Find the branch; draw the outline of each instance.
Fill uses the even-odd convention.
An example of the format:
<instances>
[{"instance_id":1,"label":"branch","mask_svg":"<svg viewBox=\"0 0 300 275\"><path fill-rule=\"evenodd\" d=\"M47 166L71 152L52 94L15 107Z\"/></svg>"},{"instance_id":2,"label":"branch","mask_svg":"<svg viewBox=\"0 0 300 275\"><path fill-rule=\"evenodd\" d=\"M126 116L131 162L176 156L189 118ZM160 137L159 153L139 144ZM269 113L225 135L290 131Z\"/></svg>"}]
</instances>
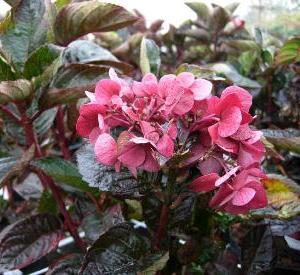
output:
<instances>
[{"instance_id":1,"label":"branch","mask_svg":"<svg viewBox=\"0 0 300 275\"><path fill-rule=\"evenodd\" d=\"M66 135L65 137L64 118L64 112L61 106L58 109L55 121L56 130L56 135L57 137L58 143L63 154L64 159L69 160L71 159L71 154L68 147L67 142Z\"/></svg>"},{"instance_id":2,"label":"branch","mask_svg":"<svg viewBox=\"0 0 300 275\"><path fill-rule=\"evenodd\" d=\"M0 105L0 111L1 111L11 118L12 119L18 124L21 124L21 121L19 117L15 114L8 108L2 105Z\"/></svg>"}]
</instances>

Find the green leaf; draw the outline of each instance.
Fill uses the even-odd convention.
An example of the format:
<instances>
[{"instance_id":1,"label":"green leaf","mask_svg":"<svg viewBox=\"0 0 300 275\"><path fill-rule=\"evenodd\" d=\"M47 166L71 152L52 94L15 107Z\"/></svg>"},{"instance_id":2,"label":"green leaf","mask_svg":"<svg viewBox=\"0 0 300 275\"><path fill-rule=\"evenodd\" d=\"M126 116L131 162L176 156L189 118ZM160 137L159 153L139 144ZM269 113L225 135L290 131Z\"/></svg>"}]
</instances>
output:
<instances>
[{"instance_id":1,"label":"green leaf","mask_svg":"<svg viewBox=\"0 0 300 275\"><path fill-rule=\"evenodd\" d=\"M22 0L5 0L6 4L7 3L12 7L17 7Z\"/></svg>"},{"instance_id":2,"label":"green leaf","mask_svg":"<svg viewBox=\"0 0 300 275\"><path fill-rule=\"evenodd\" d=\"M218 77L215 71L208 68L206 68L196 65L184 63L185 64L181 64L177 69L176 72L177 76L179 73L185 72L189 72L193 73L196 77L201 78L207 79L212 81L219 80L225 80L224 78Z\"/></svg>"},{"instance_id":3,"label":"green leaf","mask_svg":"<svg viewBox=\"0 0 300 275\"><path fill-rule=\"evenodd\" d=\"M190 8L197 14L198 18L205 22L207 21L210 15L210 11L208 7L205 3L199 2L186 2L185 4Z\"/></svg>"},{"instance_id":4,"label":"green leaf","mask_svg":"<svg viewBox=\"0 0 300 275\"><path fill-rule=\"evenodd\" d=\"M85 257L83 264L79 273L82 274L92 274L96 275L105 274L124 274L133 275L142 269L141 261L143 257L150 249L150 242L145 239L132 229L132 227L127 224L121 224L112 228L98 239L89 249Z\"/></svg>"},{"instance_id":5,"label":"green leaf","mask_svg":"<svg viewBox=\"0 0 300 275\"><path fill-rule=\"evenodd\" d=\"M93 242L97 240L99 237L105 233L111 228L119 224L124 222L124 218L122 214L122 210L120 204L119 206L118 204L113 206L106 210L103 214L99 214L96 212L90 214L83 218L81 225L82 228L85 233L85 237L89 240Z\"/></svg>"},{"instance_id":6,"label":"green leaf","mask_svg":"<svg viewBox=\"0 0 300 275\"><path fill-rule=\"evenodd\" d=\"M57 108L56 107L45 111L33 122L34 128L38 137L38 138L43 137L43 135L47 134L49 130L53 125L56 116L57 110Z\"/></svg>"},{"instance_id":7,"label":"green leaf","mask_svg":"<svg viewBox=\"0 0 300 275\"><path fill-rule=\"evenodd\" d=\"M27 98L31 96L33 91L32 90L32 86L30 81L23 79L18 79L20 80L10 81L4 81L0 82L0 104L6 104L10 102L15 102L22 101Z\"/></svg>"},{"instance_id":8,"label":"green leaf","mask_svg":"<svg viewBox=\"0 0 300 275\"><path fill-rule=\"evenodd\" d=\"M46 213L57 214L58 212L58 210L56 202L54 198L53 197L51 192L47 190L44 190L41 197L39 201L38 210L39 213Z\"/></svg>"},{"instance_id":9,"label":"green leaf","mask_svg":"<svg viewBox=\"0 0 300 275\"><path fill-rule=\"evenodd\" d=\"M247 51L242 53L241 54L238 59L239 62L241 66L241 68L244 73L244 75L249 75L249 74L254 66L257 60L258 56L256 52L251 51Z\"/></svg>"},{"instance_id":10,"label":"green leaf","mask_svg":"<svg viewBox=\"0 0 300 275\"><path fill-rule=\"evenodd\" d=\"M87 144L77 151L77 157L78 169L82 176L84 181L88 182L89 186L98 188L101 191L108 191L122 195L138 195L139 187L138 183L134 177L127 171L115 172L114 167L105 166L99 163L95 159L94 152L92 146Z\"/></svg>"},{"instance_id":11,"label":"green leaf","mask_svg":"<svg viewBox=\"0 0 300 275\"><path fill-rule=\"evenodd\" d=\"M155 255L157 259L153 261L153 264L152 264L144 270L140 272L140 275L153 275L157 274L158 271L162 270L165 266L169 259L169 252L168 252L162 255Z\"/></svg>"},{"instance_id":12,"label":"green leaf","mask_svg":"<svg viewBox=\"0 0 300 275\"><path fill-rule=\"evenodd\" d=\"M76 40L68 45L63 52L62 58L64 64L71 64L78 63L83 64L87 63L94 64L107 65L105 66L113 67L122 71L123 73L128 74L132 71L133 67L129 64L124 62L119 61L111 52L104 48L90 41L86 40Z\"/></svg>"},{"instance_id":13,"label":"green leaf","mask_svg":"<svg viewBox=\"0 0 300 275\"><path fill-rule=\"evenodd\" d=\"M58 157L45 157L33 161L32 164L42 170L48 175L52 177L55 181L63 183L82 191L87 192L93 192L96 190L89 187L88 184L81 179L81 176L77 169L75 165L69 161L64 160Z\"/></svg>"},{"instance_id":14,"label":"green leaf","mask_svg":"<svg viewBox=\"0 0 300 275\"><path fill-rule=\"evenodd\" d=\"M213 30L218 31L222 30L230 20L230 17L227 11L223 8L221 6L215 5L211 16L210 19L210 26Z\"/></svg>"},{"instance_id":15,"label":"green leaf","mask_svg":"<svg viewBox=\"0 0 300 275\"><path fill-rule=\"evenodd\" d=\"M262 181L267 192L268 204L266 208L256 210L251 212L251 216L267 217L274 218L289 218L298 215L300 212L300 188L298 184L292 180L286 177L280 175L274 174L267 174L268 178Z\"/></svg>"},{"instance_id":16,"label":"green leaf","mask_svg":"<svg viewBox=\"0 0 300 275\"><path fill-rule=\"evenodd\" d=\"M24 71L24 75L27 79L31 79L32 77L37 76L43 73L46 68L51 65L52 62L60 55L61 49L61 48L51 44L49 44L41 47L32 53L29 57L25 64Z\"/></svg>"},{"instance_id":17,"label":"green leaf","mask_svg":"<svg viewBox=\"0 0 300 275\"><path fill-rule=\"evenodd\" d=\"M30 146L21 156L10 168L1 178L0 181L0 187L2 187L7 184L11 182L14 178L17 178L21 176L25 169L27 169L30 162L33 158L35 153L35 146L33 145Z\"/></svg>"},{"instance_id":18,"label":"green leaf","mask_svg":"<svg viewBox=\"0 0 300 275\"><path fill-rule=\"evenodd\" d=\"M264 135L267 139L269 141L278 148L290 151L295 153L300 154L300 131L296 129L288 128L283 130L278 130L264 129L263 132Z\"/></svg>"},{"instance_id":19,"label":"green leaf","mask_svg":"<svg viewBox=\"0 0 300 275\"><path fill-rule=\"evenodd\" d=\"M231 14L233 14L238 7L239 7L240 3L236 2L232 2L234 3L231 3L225 6L225 9Z\"/></svg>"},{"instance_id":20,"label":"green leaf","mask_svg":"<svg viewBox=\"0 0 300 275\"><path fill-rule=\"evenodd\" d=\"M4 157L0 158L0 179L2 179L7 172L13 167L20 158L20 155L16 155L12 156Z\"/></svg>"},{"instance_id":21,"label":"green leaf","mask_svg":"<svg viewBox=\"0 0 300 275\"><path fill-rule=\"evenodd\" d=\"M73 3L68 5L61 9L56 19L54 28L55 34L55 39L57 43L64 46L68 44L72 41L86 34L93 32L100 32L117 30L126 26L130 25L138 19L122 7L112 4L98 2L100 1L87 1L79 3Z\"/></svg>"},{"instance_id":22,"label":"green leaf","mask_svg":"<svg viewBox=\"0 0 300 275\"><path fill-rule=\"evenodd\" d=\"M152 73L156 75L158 75L160 66L161 65L160 52L159 48L153 40L145 38L143 38L141 43L140 52L140 67L143 75L144 75L148 73Z\"/></svg>"},{"instance_id":23,"label":"green leaf","mask_svg":"<svg viewBox=\"0 0 300 275\"><path fill-rule=\"evenodd\" d=\"M77 275L81 265L81 263L83 260L83 256L84 255L80 254L73 253L71 254L64 255L58 259L53 263L49 266L49 270L47 271L46 275Z\"/></svg>"},{"instance_id":24,"label":"green leaf","mask_svg":"<svg viewBox=\"0 0 300 275\"><path fill-rule=\"evenodd\" d=\"M217 63L213 65L212 64L212 69L216 71L218 74L225 75L227 79L228 79L234 83L236 85L241 86L247 88L260 89L261 87L261 85L256 81L250 79L241 75L232 65L224 63Z\"/></svg>"},{"instance_id":25,"label":"green leaf","mask_svg":"<svg viewBox=\"0 0 300 275\"><path fill-rule=\"evenodd\" d=\"M276 62L279 64L284 64L282 65L288 64L295 63L300 61L300 37L296 37L286 41L283 46L279 51L279 52L276 57Z\"/></svg>"},{"instance_id":26,"label":"green leaf","mask_svg":"<svg viewBox=\"0 0 300 275\"><path fill-rule=\"evenodd\" d=\"M239 56L241 52L249 51L253 52L257 52L255 53L257 56L259 52L260 54L260 49L259 45L255 42L251 40L248 40L236 39L234 40L227 40L222 46L223 50L227 53L229 54L238 55Z\"/></svg>"},{"instance_id":27,"label":"green leaf","mask_svg":"<svg viewBox=\"0 0 300 275\"><path fill-rule=\"evenodd\" d=\"M12 68L4 59L0 54L0 81L16 80L15 74L12 69Z\"/></svg>"},{"instance_id":28,"label":"green leaf","mask_svg":"<svg viewBox=\"0 0 300 275\"><path fill-rule=\"evenodd\" d=\"M0 271L2 272L6 270L20 269L27 266L41 258L57 248L58 242L63 238L62 223L56 216L48 214L36 214L20 220L15 223L8 226L0 233Z\"/></svg>"},{"instance_id":29,"label":"green leaf","mask_svg":"<svg viewBox=\"0 0 300 275\"><path fill-rule=\"evenodd\" d=\"M99 66L95 65L83 64L72 64L67 66L61 67L56 74L51 84L51 88L42 96L39 103L40 107L45 109L50 108L57 105L70 103L75 101L86 96L84 92L88 90L93 91L95 87L96 82L101 79L108 70L109 69Z\"/></svg>"},{"instance_id":30,"label":"green leaf","mask_svg":"<svg viewBox=\"0 0 300 275\"><path fill-rule=\"evenodd\" d=\"M25 63L30 53L46 42L46 37L45 24L43 20L45 12L45 5L43 0L22 0L19 5L12 9L11 21L8 27L4 31L0 38L4 50L10 58L13 64L17 70L22 71Z\"/></svg>"}]
</instances>

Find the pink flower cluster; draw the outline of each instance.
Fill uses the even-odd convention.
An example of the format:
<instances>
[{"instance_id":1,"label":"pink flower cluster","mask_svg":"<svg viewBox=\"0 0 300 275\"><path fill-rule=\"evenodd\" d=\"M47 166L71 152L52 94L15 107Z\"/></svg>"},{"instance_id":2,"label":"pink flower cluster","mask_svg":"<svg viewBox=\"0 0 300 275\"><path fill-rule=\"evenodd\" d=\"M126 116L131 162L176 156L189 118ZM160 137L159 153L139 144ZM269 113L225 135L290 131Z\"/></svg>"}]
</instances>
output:
<instances>
[{"instance_id":1,"label":"pink flower cluster","mask_svg":"<svg viewBox=\"0 0 300 275\"><path fill-rule=\"evenodd\" d=\"M152 74L145 75L141 82L120 80L112 68L109 73L110 79L100 80L96 86L95 93L85 92L91 101L81 106L80 111L80 116L77 123L77 131L81 136L89 139L94 146L96 158L102 164L112 166L118 171L123 167L127 167L136 178L139 170L154 172L160 171L162 165L167 165L169 160L176 155L188 152L188 158L181 162L180 167L188 169L193 166L197 167L201 175L191 183L190 188L196 192L206 192L218 189L210 203L212 207L232 213L245 213L251 209L260 208L266 205L267 201L264 189L260 182L265 176L259 168L259 163L264 154L264 147L260 140L261 132L253 130L248 126L254 118L249 114L249 109L252 103L252 96L245 90L236 86L227 87L219 97L211 95L213 84L205 79L196 79L192 73L185 72L178 75L165 75L159 80ZM183 140L179 133L184 133L185 139Z\"/></svg>"}]
</instances>

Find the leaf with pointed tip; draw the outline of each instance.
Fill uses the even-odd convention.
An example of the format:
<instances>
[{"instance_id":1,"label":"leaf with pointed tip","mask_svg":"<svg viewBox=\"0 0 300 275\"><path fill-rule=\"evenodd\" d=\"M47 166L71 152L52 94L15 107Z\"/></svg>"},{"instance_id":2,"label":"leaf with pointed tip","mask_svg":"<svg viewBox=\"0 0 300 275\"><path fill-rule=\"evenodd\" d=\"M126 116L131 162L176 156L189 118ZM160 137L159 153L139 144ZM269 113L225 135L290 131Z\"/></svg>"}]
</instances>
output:
<instances>
[{"instance_id":1,"label":"leaf with pointed tip","mask_svg":"<svg viewBox=\"0 0 300 275\"><path fill-rule=\"evenodd\" d=\"M67 66L61 67L56 74L50 88L41 98L39 104L41 108L45 109L62 104L68 104L66 103L76 102L80 98L86 97L85 92L86 90L93 91L95 87L96 82L101 79L108 70L109 69L99 66L95 65L83 64L72 64Z\"/></svg>"},{"instance_id":2,"label":"leaf with pointed tip","mask_svg":"<svg viewBox=\"0 0 300 275\"><path fill-rule=\"evenodd\" d=\"M300 37L296 37L286 41L280 50L276 57L276 62L279 64L288 64L295 63L300 61Z\"/></svg>"},{"instance_id":3,"label":"leaf with pointed tip","mask_svg":"<svg viewBox=\"0 0 300 275\"><path fill-rule=\"evenodd\" d=\"M176 73L177 75L183 72L189 72L193 73L196 77L201 78L207 79L212 81L216 80L220 81L224 81L226 79L217 76L216 72L213 70L196 65L192 64L183 63L177 68Z\"/></svg>"},{"instance_id":4,"label":"leaf with pointed tip","mask_svg":"<svg viewBox=\"0 0 300 275\"><path fill-rule=\"evenodd\" d=\"M30 53L40 46L46 42L47 35L45 23L43 21L46 8L43 0L23 0L11 10L12 14L10 23L0 36L0 41L1 39L3 49L9 56L14 66L18 71L22 71L25 63Z\"/></svg>"},{"instance_id":5,"label":"leaf with pointed tip","mask_svg":"<svg viewBox=\"0 0 300 275\"><path fill-rule=\"evenodd\" d=\"M83 264L79 273L82 274L91 274L95 275L108 274L126 274L131 275L135 274L143 268L141 262L144 256L150 249L150 242L138 234L130 225L123 223L112 228L98 239L89 249L85 257Z\"/></svg>"},{"instance_id":6,"label":"leaf with pointed tip","mask_svg":"<svg viewBox=\"0 0 300 275\"><path fill-rule=\"evenodd\" d=\"M84 181L88 182L89 186L98 188L101 191L109 191L121 195L138 195L139 187L138 183L128 171L115 172L114 168L109 166L105 166L101 164L96 161L93 149L91 145L87 144L77 151L77 162L79 171L82 176Z\"/></svg>"},{"instance_id":7,"label":"leaf with pointed tip","mask_svg":"<svg viewBox=\"0 0 300 275\"><path fill-rule=\"evenodd\" d=\"M79 190L86 192L93 192L96 190L90 187L89 187L87 183L83 181L79 172L78 171L76 166L71 162L58 157L45 157L32 161L31 165L32 165L44 171L48 175L50 176L56 181L64 183Z\"/></svg>"},{"instance_id":8,"label":"leaf with pointed tip","mask_svg":"<svg viewBox=\"0 0 300 275\"><path fill-rule=\"evenodd\" d=\"M53 197L51 192L45 189L43 192L41 197L39 201L38 210L39 213L43 213L58 214L58 210L56 202L54 198Z\"/></svg>"},{"instance_id":9,"label":"leaf with pointed tip","mask_svg":"<svg viewBox=\"0 0 300 275\"><path fill-rule=\"evenodd\" d=\"M89 240L93 242L97 240L100 236L107 232L112 227L124 222L124 218L122 214L122 210L120 205L118 204L109 208L102 214L101 215L95 212L84 217L82 221L81 226L82 227L84 232L85 232L85 237Z\"/></svg>"},{"instance_id":10,"label":"leaf with pointed tip","mask_svg":"<svg viewBox=\"0 0 300 275\"><path fill-rule=\"evenodd\" d=\"M218 74L225 75L227 79L228 79L234 83L236 85L241 86L247 88L260 89L261 87L261 85L256 81L246 77L242 76L232 65L224 63L217 63L212 66L212 69L216 71Z\"/></svg>"},{"instance_id":11,"label":"leaf with pointed tip","mask_svg":"<svg viewBox=\"0 0 300 275\"><path fill-rule=\"evenodd\" d=\"M207 21L210 15L210 11L208 7L205 3L197 2L186 2L185 4L190 8L197 14L198 18L205 22Z\"/></svg>"},{"instance_id":12,"label":"leaf with pointed tip","mask_svg":"<svg viewBox=\"0 0 300 275\"><path fill-rule=\"evenodd\" d=\"M32 95L32 86L30 82L30 81L23 79L18 79L20 80L10 81L4 81L0 82L0 104L6 104L10 102L13 102L22 101L26 99Z\"/></svg>"},{"instance_id":13,"label":"leaf with pointed tip","mask_svg":"<svg viewBox=\"0 0 300 275\"><path fill-rule=\"evenodd\" d=\"M152 256L153 259L150 259L154 262L152 264L142 271L141 270L140 275L153 275L157 274L158 271L162 270L165 266L169 259L169 252L164 253L166 254L161 255L157 254Z\"/></svg>"},{"instance_id":14,"label":"leaf with pointed tip","mask_svg":"<svg viewBox=\"0 0 300 275\"><path fill-rule=\"evenodd\" d=\"M46 275L77 275L81 265L81 263L83 260L83 256L84 255L80 254L73 253L71 254L64 255L58 259L53 263L50 265Z\"/></svg>"},{"instance_id":15,"label":"leaf with pointed tip","mask_svg":"<svg viewBox=\"0 0 300 275\"><path fill-rule=\"evenodd\" d=\"M37 76L43 73L46 68L51 65L52 62L60 55L61 49L60 47L50 44L41 47L36 50L30 55L25 64L24 71L24 75L27 79L31 79L32 77Z\"/></svg>"},{"instance_id":16,"label":"leaf with pointed tip","mask_svg":"<svg viewBox=\"0 0 300 275\"><path fill-rule=\"evenodd\" d=\"M36 214L20 220L6 227L0 234L0 270L3 271L5 270L20 269L34 262L56 249L59 241L63 238L62 223L56 216L49 214Z\"/></svg>"},{"instance_id":17,"label":"leaf with pointed tip","mask_svg":"<svg viewBox=\"0 0 300 275\"><path fill-rule=\"evenodd\" d=\"M11 66L6 62L4 58L0 56L0 81L2 81L15 80L16 78L15 73L13 71Z\"/></svg>"},{"instance_id":18,"label":"leaf with pointed tip","mask_svg":"<svg viewBox=\"0 0 300 275\"><path fill-rule=\"evenodd\" d=\"M62 60L64 64L77 64L75 63L84 64L88 63L91 64L96 64L109 66L121 70L123 73L128 74L132 71L133 67L129 64L124 62L119 61L111 52L104 48L90 41L86 40L76 40L68 45L64 50L62 56Z\"/></svg>"},{"instance_id":19,"label":"leaf with pointed tip","mask_svg":"<svg viewBox=\"0 0 300 275\"><path fill-rule=\"evenodd\" d=\"M230 21L230 17L227 11L223 8L221 6L215 5L212 13L209 19L211 19L210 20L209 24L211 28L217 31L219 31L224 28L229 21Z\"/></svg>"},{"instance_id":20,"label":"leaf with pointed tip","mask_svg":"<svg viewBox=\"0 0 300 275\"><path fill-rule=\"evenodd\" d=\"M108 3L102 3L95 0L93 1L86 1L79 3L72 3L62 8L58 14L54 25L55 39L58 44L65 46L72 41L86 34L94 32L101 32L117 30L126 26L130 25L136 21L137 17L134 16L122 7Z\"/></svg>"},{"instance_id":21,"label":"leaf with pointed tip","mask_svg":"<svg viewBox=\"0 0 300 275\"><path fill-rule=\"evenodd\" d=\"M140 67L143 74L144 75L147 73L152 73L156 75L158 75L160 66L161 65L160 52L159 48L153 40L145 38L143 38L141 43L140 52Z\"/></svg>"},{"instance_id":22,"label":"leaf with pointed tip","mask_svg":"<svg viewBox=\"0 0 300 275\"><path fill-rule=\"evenodd\" d=\"M292 180L286 177L280 175L272 174L267 174L268 178L262 181L266 190L267 194L268 202L268 206L265 208L252 211L251 214L253 216L265 217L278 218L289 218L298 215L300 212L300 188L298 184Z\"/></svg>"},{"instance_id":23,"label":"leaf with pointed tip","mask_svg":"<svg viewBox=\"0 0 300 275\"><path fill-rule=\"evenodd\" d=\"M277 130L267 129L263 130L263 134L267 139L269 141L278 148L286 150L300 154L300 131L296 129L288 128L287 129L281 130Z\"/></svg>"}]
</instances>

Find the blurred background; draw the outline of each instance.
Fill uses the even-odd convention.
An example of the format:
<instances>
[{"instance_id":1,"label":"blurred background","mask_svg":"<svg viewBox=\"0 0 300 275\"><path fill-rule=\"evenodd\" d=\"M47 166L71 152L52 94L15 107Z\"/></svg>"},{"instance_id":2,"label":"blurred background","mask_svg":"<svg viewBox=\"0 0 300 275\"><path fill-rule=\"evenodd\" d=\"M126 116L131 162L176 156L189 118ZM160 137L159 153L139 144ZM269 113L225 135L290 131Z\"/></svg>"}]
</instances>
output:
<instances>
[{"instance_id":1,"label":"blurred background","mask_svg":"<svg viewBox=\"0 0 300 275\"><path fill-rule=\"evenodd\" d=\"M234 14L246 21L246 27L249 31L255 27L259 27L267 30L279 38L284 39L295 34L299 33L300 27L300 0L249 0L245 1L225 0L216 0L212 1L208 0L204 3L214 3L223 6L233 3L241 3L234 13ZM163 19L165 23L164 27L167 28L168 23L177 27L188 18L192 19L196 19L196 14L183 3L188 2L189 1L181 0L138 0L111 0L109 1L104 1L118 4L128 9L135 9L141 12L146 17L148 25L149 24L157 19ZM3 17L10 8L10 6L2 0L0 0L0 17Z\"/></svg>"}]
</instances>

